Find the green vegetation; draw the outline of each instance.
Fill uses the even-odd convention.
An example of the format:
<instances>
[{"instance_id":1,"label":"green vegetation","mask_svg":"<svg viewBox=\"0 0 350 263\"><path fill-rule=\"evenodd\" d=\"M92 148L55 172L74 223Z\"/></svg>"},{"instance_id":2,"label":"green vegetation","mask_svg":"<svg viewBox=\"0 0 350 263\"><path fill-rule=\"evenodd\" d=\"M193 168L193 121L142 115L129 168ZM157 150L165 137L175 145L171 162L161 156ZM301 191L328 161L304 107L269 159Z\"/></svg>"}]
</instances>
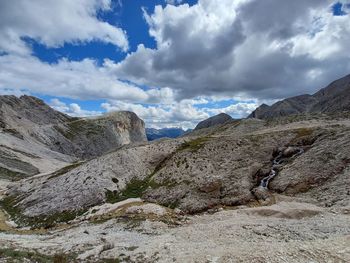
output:
<instances>
[{"instance_id":1,"label":"green vegetation","mask_svg":"<svg viewBox=\"0 0 350 263\"><path fill-rule=\"evenodd\" d=\"M118 259L111 259L105 258L107 259L103 259L99 261L97 262L99 263L120 263L120 260Z\"/></svg>"},{"instance_id":2,"label":"green vegetation","mask_svg":"<svg viewBox=\"0 0 350 263\"><path fill-rule=\"evenodd\" d=\"M129 198L137 198L142 196L146 191L149 188L155 189L163 186L170 187L174 186L176 183L169 180L165 180L162 182L156 182L153 177L165 164L173 155L170 155L162 160L155 168L153 172L144 179L132 178L126 186L121 192L115 191L106 190L105 194L106 198L106 202L110 203L114 203L119 202L125 200Z\"/></svg>"},{"instance_id":3,"label":"green vegetation","mask_svg":"<svg viewBox=\"0 0 350 263\"><path fill-rule=\"evenodd\" d=\"M111 203L116 203L125 200L129 198L137 198L142 196L146 191L149 188L155 189L163 186L170 187L175 185L175 183L167 180L160 183L156 182L152 177L153 177L153 172L152 175L151 175L144 179L139 179L135 178L131 179L124 189L120 192L118 191L114 191L106 190L106 202Z\"/></svg>"},{"instance_id":4,"label":"green vegetation","mask_svg":"<svg viewBox=\"0 0 350 263\"><path fill-rule=\"evenodd\" d=\"M72 164L64 167L59 170L54 172L48 179L51 179L62 175L67 173L77 167L78 167L84 163L85 162L76 162Z\"/></svg>"},{"instance_id":5,"label":"green vegetation","mask_svg":"<svg viewBox=\"0 0 350 263\"><path fill-rule=\"evenodd\" d=\"M26 260L31 262L44 263L63 263L74 262L74 261L76 257L72 255L58 254L53 256L41 254L37 252L23 251L17 250L10 248L0 248L0 258L5 259L7 263L8 262L23 262Z\"/></svg>"},{"instance_id":6,"label":"green vegetation","mask_svg":"<svg viewBox=\"0 0 350 263\"><path fill-rule=\"evenodd\" d=\"M141 180L134 178L130 180L130 181L126 186L124 190L119 194L115 193L116 192L107 191L106 195L107 201L108 202L112 202L110 203L121 201L130 198L134 198L142 196L142 194L146 191L149 186L149 181L151 180L145 179L146 180Z\"/></svg>"},{"instance_id":7,"label":"green vegetation","mask_svg":"<svg viewBox=\"0 0 350 263\"><path fill-rule=\"evenodd\" d=\"M7 169L3 167L0 167L0 178L8 180L15 181L28 177L27 175L19 172L15 172Z\"/></svg>"},{"instance_id":8,"label":"green vegetation","mask_svg":"<svg viewBox=\"0 0 350 263\"><path fill-rule=\"evenodd\" d=\"M295 137L288 143L291 145L304 145L304 146L313 144L317 138L318 137L313 136L313 129L309 128L300 128L295 130L294 129Z\"/></svg>"},{"instance_id":9,"label":"green vegetation","mask_svg":"<svg viewBox=\"0 0 350 263\"><path fill-rule=\"evenodd\" d=\"M192 153L196 152L203 147L204 144L210 140L210 137L201 137L190 141L184 142L179 148L178 146L177 152L184 151L184 150L188 150L192 152Z\"/></svg>"},{"instance_id":10,"label":"green vegetation","mask_svg":"<svg viewBox=\"0 0 350 263\"><path fill-rule=\"evenodd\" d=\"M312 135L313 133L313 129L307 128L300 128L296 130L297 138L299 138Z\"/></svg>"},{"instance_id":11,"label":"green vegetation","mask_svg":"<svg viewBox=\"0 0 350 263\"><path fill-rule=\"evenodd\" d=\"M28 226L34 229L45 228L45 229L53 227L60 223L65 223L70 221L81 215L86 212L86 209L75 211L65 211L48 215L45 215L33 217L24 216L22 212L20 206L19 208L17 204L22 200L20 198L13 196L8 196L0 200L0 206L10 215L11 219L15 221L18 225L24 227Z\"/></svg>"},{"instance_id":12,"label":"green vegetation","mask_svg":"<svg viewBox=\"0 0 350 263\"><path fill-rule=\"evenodd\" d=\"M78 119L71 122L66 123L66 124L68 128L67 130L63 130L61 127L55 126L55 129L59 132L65 137L70 140L75 138L78 134L80 136L84 134L89 137L91 136L100 134L102 129L100 125L99 125L95 122L88 120L82 119Z\"/></svg>"},{"instance_id":13,"label":"green vegetation","mask_svg":"<svg viewBox=\"0 0 350 263\"><path fill-rule=\"evenodd\" d=\"M139 247L137 246L133 246L125 248L129 251L134 251Z\"/></svg>"}]
</instances>

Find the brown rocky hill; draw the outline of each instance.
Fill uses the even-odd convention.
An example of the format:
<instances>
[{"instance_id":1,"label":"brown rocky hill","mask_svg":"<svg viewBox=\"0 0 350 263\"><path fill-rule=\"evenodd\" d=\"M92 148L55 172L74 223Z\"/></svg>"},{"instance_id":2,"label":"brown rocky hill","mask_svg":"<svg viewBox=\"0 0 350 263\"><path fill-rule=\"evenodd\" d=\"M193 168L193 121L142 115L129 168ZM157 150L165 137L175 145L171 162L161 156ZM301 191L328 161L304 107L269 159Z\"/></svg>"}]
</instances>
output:
<instances>
[{"instance_id":1,"label":"brown rocky hill","mask_svg":"<svg viewBox=\"0 0 350 263\"><path fill-rule=\"evenodd\" d=\"M307 113L332 113L350 110L350 75L346 76L333 82L327 87L312 95L307 94L285 99L270 106L264 104L257 108L248 118L254 118L263 119Z\"/></svg>"},{"instance_id":2,"label":"brown rocky hill","mask_svg":"<svg viewBox=\"0 0 350 263\"><path fill-rule=\"evenodd\" d=\"M198 130L212 127L216 126L221 125L232 120L232 117L229 115L224 113L220 113L220 114L213 116L209 118L198 123L194 130Z\"/></svg>"}]
</instances>

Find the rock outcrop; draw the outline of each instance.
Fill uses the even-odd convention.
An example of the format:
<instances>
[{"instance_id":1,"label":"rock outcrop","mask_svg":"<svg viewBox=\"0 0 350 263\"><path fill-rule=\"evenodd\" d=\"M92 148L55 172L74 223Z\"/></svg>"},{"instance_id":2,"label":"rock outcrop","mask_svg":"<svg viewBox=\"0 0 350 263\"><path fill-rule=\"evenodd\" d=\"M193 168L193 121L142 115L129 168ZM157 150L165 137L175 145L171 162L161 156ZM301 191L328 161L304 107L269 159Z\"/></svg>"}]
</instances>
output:
<instances>
[{"instance_id":1,"label":"rock outcrop","mask_svg":"<svg viewBox=\"0 0 350 263\"><path fill-rule=\"evenodd\" d=\"M0 96L0 162L1 176L10 179L18 179L40 173L53 171L63 167L74 161L96 157L126 144L146 141L144 122L131 112L118 112L106 114L102 116L94 118L74 118L57 111L48 106L40 99L30 96L23 95L19 98L15 96Z\"/></svg>"},{"instance_id":2,"label":"rock outcrop","mask_svg":"<svg viewBox=\"0 0 350 263\"><path fill-rule=\"evenodd\" d=\"M194 130L198 130L213 127L219 125L221 125L232 120L232 117L229 115L224 113L220 113L220 114L213 116L205 120L200 122L195 128Z\"/></svg>"},{"instance_id":3,"label":"rock outcrop","mask_svg":"<svg viewBox=\"0 0 350 263\"><path fill-rule=\"evenodd\" d=\"M230 206L245 205L268 199L273 202L271 194L254 190L261 184L261 180L269 174L277 152L283 155L280 162L274 166L277 174L270 180L267 191L282 193L290 195L308 195L315 199L324 200L328 192L327 202L331 200L331 205L350 205L350 197L346 189L350 162L348 159L350 144L349 138L350 122L348 117L341 115L333 120L326 116L320 115L312 120L300 120L293 122L287 119L285 123L249 119L227 123L222 126L210 128L210 135L200 136L188 136L171 140L165 140L139 145L131 145L87 162L38 178L30 178L12 186L8 192L9 198L22 197L10 204L19 208L23 217L40 217L69 211L74 213L106 202L112 203L131 198L141 198L146 201L157 203L172 208L177 208L188 214L201 212L221 205ZM339 191L331 190L333 184L340 186ZM314 189L324 189L323 193Z\"/></svg>"},{"instance_id":4,"label":"rock outcrop","mask_svg":"<svg viewBox=\"0 0 350 263\"><path fill-rule=\"evenodd\" d=\"M121 146L127 144L147 141L144 122L133 112L122 111L118 112L112 112L98 117L90 118L82 118L68 122L53 126L54 129L58 132L57 141L54 142L52 147L56 151L86 159L96 157Z\"/></svg>"},{"instance_id":5,"label":"rock outcrop","mask_svg":"<svg viewBox=\"0 0 350 263\"><path fill-rule=\"evenodd\" d=\"M264 120L253 118L233 121L229 116L220 115L201 123L195 131L177 139L165 139L152 142L145 142L144 124L135 114L123 112L115 113L92 119L73 119L64 115L59 115L53 124L47 123L33 126L29 118L18 119L24 128L17 133L5 135L14 142L25 141L34 142L52 153L61 154L62 158L73 157L69 154L75 153L74 158L101 156L82 162L78 162L49 174L28 178L10 186L2 205L19 225L30 225L35 222L43 225L73 217L97 205L108 203L115 203L131 198L138 198L189 214L198 213L224 206L256 205L275 203L275 193L319 201L322 206L342 210L350 209L349 179L350 163L350 112L339 113L331 111L331 115L320 113L311 115L299 114L298 118L286 116L274 119ZM282 103L301 112L306 108L310 111L318 104L308 104L314 101L314 96L302 96ZM346 90L347 82L343 80L343 84L331 85L335 90L326 89L318 94L318 103L327 97L331 100ZM23 157L17 160L31 164L24 156L42 162L42 158L35 149L16 147L16 153ZM13 144L1 147L5 153L0 161L8 167L16 162L7 161L15 151L9 147ZM30 175L36 172L24 163L16 166ZM140 142L119 148L116 147L131 142ZM56 143L52 143L52 139L62 138ZM14 124L3 129L16 128ZM347 105L344 100L341 105Z\"/></svg>"},{"instance_id":6,"label":"rock outcrop","mask_svg":"<svg viewBox=\"0 0 350 263\"><path fill-rule=\"evenodd\" d=\"M250 114L248 118L269 119L279 117L308 113L333 113L350 110L350 75L335 81L325 88L312 95L302 95L286 99L278 102L270 106L263 104Z\"/></svg>"},{"instance_id":7,"label":"rock outcrop","mask_svg":"<svg viewBox=\"0 0 350 263\"><path fill-rule=\"evenodd\" d=\"M88 262L110 261L116 259L127 262L229 262L233 260L240 262L349 262L350 167L349 148L350 116L342 114L333 118L321 115L295 121L286 118L284 122L249 119L211 128L209 137L186 137L173 140L164 140L138 145L130 145L84 163L80 163L50 175L25 179L11 186L1 204L11 215L11 226L0 209L0 258L6 261L32 261L37 258L51 261L64 260ZM268 190L254 191L263 177L270 171L273 162L280 153L284 157L278 167L278 175L270 182ZM13 220L20 226L43 227L39 229L17 228ZM301 155L295 155L300 148L306 150ZM240 205L233 210L225 205ZM57 228L51 228L59 223L68 221ZM194 213L208 211L192 216L184 213ZM163 204L169 207L164 207L146 200ZM60 253L51 260L49 256Z\"/></svg>"}]
</instances>

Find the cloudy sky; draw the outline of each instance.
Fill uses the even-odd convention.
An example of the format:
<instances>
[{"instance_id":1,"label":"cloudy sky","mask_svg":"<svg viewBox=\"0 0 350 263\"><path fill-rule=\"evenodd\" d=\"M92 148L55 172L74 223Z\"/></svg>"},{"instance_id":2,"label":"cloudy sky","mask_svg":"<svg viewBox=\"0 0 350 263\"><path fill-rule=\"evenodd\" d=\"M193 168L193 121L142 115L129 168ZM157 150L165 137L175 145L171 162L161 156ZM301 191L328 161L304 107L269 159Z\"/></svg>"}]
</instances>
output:
<instances>
[{"instance_id":1,"label":"cloudy sky","mask_svg":"<svg viewBox=\"0 0 350 263\"><path fill-rule=\"evenodd\" d=\"M133 0L1 0L0 5L0 94L30 94L42 98L54 108L75 116L89 116L115 110L129 110L135 112L146 121L147 127L168 127L173 126L192 127L199 121L217 113L225 112L236 118L245 117L261 103L271 103L279 99L304 93L312 93L325 86L334 80L350 73L350 0L334 1L328 0Z\"/></svg>"}]
</instances>

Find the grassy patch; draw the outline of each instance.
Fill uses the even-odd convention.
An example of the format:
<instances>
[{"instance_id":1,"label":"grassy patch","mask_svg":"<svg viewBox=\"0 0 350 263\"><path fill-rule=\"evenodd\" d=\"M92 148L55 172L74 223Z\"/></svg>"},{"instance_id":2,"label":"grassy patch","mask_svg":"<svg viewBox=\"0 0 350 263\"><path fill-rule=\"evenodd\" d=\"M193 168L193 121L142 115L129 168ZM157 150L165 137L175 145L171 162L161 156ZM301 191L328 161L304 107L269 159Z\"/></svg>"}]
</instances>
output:
<instances>
[{"instance_id":1,"label":"grassy patch","mask_svg":"<svg viewBox=\"0 0 350 263\"><path fill-rule=\"evenodd\" d=\"M65 211L52 214L33 217L24 216L21 209L17 204L21 201L21 198L13 196L8 196L0 200L0 206L9 214L11 219L16 222L19 226L24 227L30 227L33 229L45 228L45 229L53 227L60 223L65 223L70 221L83 214L88 209L84 209L76 211Z\"/></svg>"},{"instance_id":2,"label":"grassy patch","mask_svg":"<svg viewBox=\"0 0 350 263\"><path fill-rule=\"evenodd\" d=\"M143 179L133 178L128 182L126 186L121 192L117 191L106 190L105 194L107 203L115 203L131 198L135 198L142 197L145 192L149 188L155 189L163 186L170 187L174 186L176 183L170 180L165 180L161 182L157 182L153 179L154 175L158 172L173 155L173 153L165 158L158 164L150 175Z\"/></svg>"},{"instance_id":3,"label":"grassy patch","mask_svg":"<svg viewBox=\"0 0 350 263\"><path fill-rule=\"evenodd\" d=\"M149 177L146 177L148 178L142 180L140 179L135 178L131 179L129 183L126 186L121 192L107 190L106 193L106 202L111 203L115 203L131 198L136 198L141 197L150 185L150 181L151 181Z\"/></svg>"},{"instance_id":4,"label":"grassy patch","mask_svg":"<svg viewBox=\"0 0 350 263\"><path fill-rule=\"evenodd\" d=\"M48 179L51 179L62 175L67 173L77 167L78 167L84 163L85 162L76 162L72 164L64 167L57 171L52 174Z\"/></svg>"},{"instance_id":5,"label":"grassy patch","mask_svg":"<svg viewBox=\"0 0 350 263\"><path fill-rule=\"evenodd\" d=\"M7 169L3 167L0 167L0 178L12 181L15 181L28 177L28 175L18 172L15 172Z\"/></svg>"},{"instance_id":6,"label":"grassy patch","mask_svg":"<svg viewBox=\"0 0 350 263\"><path fill-rule=\"evenodd\" d=\"M44 263L63 263L74 262L74 261L76 257L72 255L58 254L53 256L41 254L37 252L32 252L28 251L18 250L10 248L0 248L0 258L5 259L6 259L6 262L23 262L27 260L31 262Z\"/></svg>"},{"instance_id":7,"label":"grassy patch","mask_svg":"<svg viewBox=\"0 0 350 263\"><path fill-rule=\"evenodd\" d=\"M313 133L313 129L307 128L300 128L296 130L297 138L299 138L312 135Z\"/></svg>"},{"instance_id":8,"label":"grassy patch","mask_svg":"<svg viewBox=\"0 0 350 263\"><path fill-rule=\"evenodd\" d=\"M134 251L139 247L137 246L133 246L125 248L129 251Z\"/></svg>"},{"instance_id":9,"label":"grassy patch","mask_svg":"<svg viewBox=\"0 0 350 263\"><path fill-rule=\"evenodd\" d=\"M116 258L117 259L113 259L105 258L107 259L102 259L99 261L97 262L100 263L120 263L121 261L120 260Z\"/></svg>"},{"instance_id":10,"label":"grassy patch","mask_svg":"<svg viewBox=\"0 0 350 263\"><path fill-rule=\"evenodd\" d=\"M138 198L143 196L147 189L152 188L150 189L154 189L165 186L166 187L172 187L176 185L176 182L174 182L170 180L165 180L161 182L157 182L152 178L153 176L153 172L151 175L144 179L139 179L135 178L131 179L124 189L121 192L117 191L112 191L107 189L105 193L107 203L115 203L131 198Z\"/></svg>"},{"instance_id":11,"label":"grassy patch","mask_svg":"<svg viewBox=\"0 0 350 263\"><path fill-rule=\"evenodd\" d=\"M82 119L78 119L71 122L66 123L68 129L64 130L61 127L55 126L55 129L59 132L65 137L70 140L73 139L77 136L85 135L89 137L91 136L100 134L102 129L101 128L97 123L89 120Z\"/></svg>"},{"instance_id":12,"label":"grassy patch","mask_svg":"<svg viewBox=\"0 0 350 263\"><path fill-rule=\"evenodd\" d=\"M174 201L167 203L163 204L163 205L172 209L174 209L179 206L180 202L180 200L174 200Z\"/></svg>"},{"instance_id":13,"label":"grassy patch","mask_svg":"<svg viewBox=\"0 0 350 263\"><path fill-rule=\"evenodd\" d=\"M202 137L189 141L185 142L178 147L177 152L184 151L184 150L188 150L192 152L196 152L203 147L203 146L206 142L210 140L210 137Z\"/></svg>"},{"instance_id":14,"label":"grassy patch","mask_svg":"<svg viewBox=\"0 0 350 263\"><path fill-rule=\"evenodd\" d=\"M3 258L7 260L7 262L23 262L26 258L26 260L30 260L30 262L53 262L53 258L50 256L43 255L38 253L25 251L21 251L13 249L7 248L9 249L0 249L0 258Z\"/></svg>"},{"instance_id":15,"label":"grassy patch","mask_svg":"<svg viewBox=\"0 0 350 263\"><path fill-rule=\"evenodd\" d=\"M302 146L312 145L318 137L313 136L313 129L307 128L301 128L294 130L295 136L289 143L289 145L304 145Z\"/></svg>"}]
</instances>

